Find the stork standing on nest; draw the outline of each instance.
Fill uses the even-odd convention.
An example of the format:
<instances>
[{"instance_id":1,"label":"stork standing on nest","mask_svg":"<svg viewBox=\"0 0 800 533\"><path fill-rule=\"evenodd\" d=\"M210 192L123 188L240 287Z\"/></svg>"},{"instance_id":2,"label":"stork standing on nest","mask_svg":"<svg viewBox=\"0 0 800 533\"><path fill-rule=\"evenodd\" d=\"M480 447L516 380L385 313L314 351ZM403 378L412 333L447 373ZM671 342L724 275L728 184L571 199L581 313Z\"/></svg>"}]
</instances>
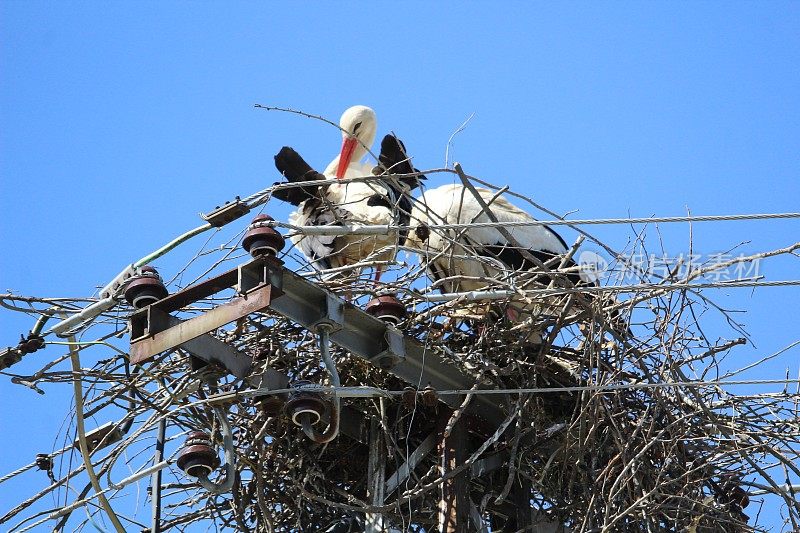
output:
<instances>
[{"instance_id":1,"label":"stork standing on nest","mask_svg":"<svg viewBox=\"0 0 800 533\"><path fill-rule=\"evenodd\" d=\"M412 214L412 224L417 228L409 236L408 245L417 248L430 276L443 292L461 292L497 289L526 289L547 286L558 276L576 286L595 286L597 282L594 272L587 272L579 268L573 260L564 258L569 249L565 241L551 228L540 224L507 226L505 235L497 225L481 226L476 224L494 222L471 190L461 185L451 184L426 191L415 204ZM497 223L523 223L536 221L531 215L493 192L482 188L475 188L478 194L491 211ZM515 323L521 321L525 315L556 314L561 310L562 299L514 298L505 310L506 316ZM497 307L480 304L462 307L466 314L484 315ZM452 229L430 229L439 224L459 225ZM551 273L545 273L529 256L544 264Z\"/></svg>"},{"instance_id":2,"label":"stork standing on nest","mask_svg":"<svg viewBox=\"0 0 800 533\"><path fill-rule=\"evenodd\" d=\"M566 253L568 249L566 242L553 230L545 225L511 226L506 229L518 246L511 242L500 230L498 226L469 226L475 224L493 222L471 191L461 185L451 184L426 191L420 198L414 208L412 217L418 228L410 243L425 251L429 259L427 266L430 276L449 292L470 291L486 289L487 279L501 279L511 271L528 271L535 268L534 262L525 257L525 251L543 263ZM487 189L477 188L478 193L494 215L498 223L523 223L535 220L531 215ZM426 227L440 224L464 226L460 228L430 231ZM580 276L577 271L568 275L574 283L580 282Z\"/></svg>"},{"instance_id":3,"label":"stork standing on nest","mask_svg":"<svg viewBox=\"0 0 800 533\"><path fill-rule=\"evenodd\" d=\"M306 186L277 190L273 195L298 207L290 216L289 221L294 226L332 226L350 224L375 225L409 225L411 208L410 193L425 176L393 178L392 174L405 174L415 171L408 162L403 145L394 135L387 135L382 142L378 168L361 162L374 140L377 128L377 120L373 110L365 106L354 106L344 111L339 124L342 134L342 146L339 154L321 174L310 167L296 151L286 146L275 156L276 167L290 183L305 181L319 181L320 185ZM407 231L382 235L360 235L356 234L329 236L295 234L290 238L315 267L323 269L337 268L356 264L366 260L385 261L394 257L396 246L404 244ZM339 183L342 179L370 176L374 173L385 175L386 179ZM379 265L375 270L375 280L379 281L382 269Z\"/></svg>"}]
</instances>

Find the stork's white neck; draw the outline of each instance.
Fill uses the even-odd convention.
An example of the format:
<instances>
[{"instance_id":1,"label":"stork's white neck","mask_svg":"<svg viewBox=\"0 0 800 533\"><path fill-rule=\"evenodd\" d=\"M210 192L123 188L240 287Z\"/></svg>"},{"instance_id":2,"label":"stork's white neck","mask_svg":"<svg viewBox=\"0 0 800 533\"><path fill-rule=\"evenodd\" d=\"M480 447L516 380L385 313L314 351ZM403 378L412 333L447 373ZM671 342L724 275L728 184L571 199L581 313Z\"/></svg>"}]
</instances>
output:
<instances>
[{"instance_id":1,"label":"stork's white neck","mask_svg":"<svg viewBox=\"0 0 800 533\"><path fill-rule=\"evenodd\" d=\"M358 105L348 109L342 114L339 124L342 131L343 144L341 154L330 163L324 173L328 175L336 175L340 159L346 151L349 156L348 167L345 172L354 166L360 166L360 162L368 152L374 141L377 129L377 120L374 111L369 107ZM352 152L345 150L346 145Z\"/></svg>"}]
</instances>

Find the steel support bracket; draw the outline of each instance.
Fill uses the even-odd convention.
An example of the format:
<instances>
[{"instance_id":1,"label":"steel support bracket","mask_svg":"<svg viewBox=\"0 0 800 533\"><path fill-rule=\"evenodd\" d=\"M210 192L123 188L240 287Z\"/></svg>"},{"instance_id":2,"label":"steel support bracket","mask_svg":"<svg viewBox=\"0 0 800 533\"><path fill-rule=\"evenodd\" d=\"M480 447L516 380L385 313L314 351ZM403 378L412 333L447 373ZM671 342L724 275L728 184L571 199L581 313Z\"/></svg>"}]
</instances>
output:
<instances>
[{"instance_id":1,"label":"steel support bracket","mask_svg":"<svg viewBox=\"0 0 800 533\"><path fill-rule=\"evenodd\" d=\"M263 258L254 260L237 267L237 281L236 286L237 292L241 295L245 295L257 289L266 284L271 285L274 292L273 299L282 293L283 279L283 271L282 264L279 260Z\"/></svg>"},{"instance_id":2,"label":"steel support bracket","mask_svg":"<svg viewBox=\"0 0 800 533\"><path fill-rule=\"evenodd\" d=\"M345 324L345 316L344 311L346 302L340 298L327 292L323 304L319 309L319 316L309 324L309 329L318 332L321 326L327 328L332 333L342 330Z\"/></svg>"},{"instance_id":3,"label":"steel support bracket","mask_svg":"<svg viewBox=\"0 0 800 533\"><path fill-rule=\"evenodd\" d=\"M383 346L383 350L369 359L385 370L389 370L406 359L405 336L393 326L387 325L384 337L385 344Z\"/></svg>"},{"instance_id":4,"label":"steel support bracket","mask_svg":"<svg viewBox=\"0 0 800 533\"><path fill-rule=\"evenodd\" d=\"M422 387L429 386L437 390L470 389L475 380L448 363L437 353L427 348L418 341L319 286L305 277L285 268L279 259L265 257L252 260L218 276L189 287L133 314L131 318L131 362L140 364L165 351L179 347L208 362L217 362L237 377L244 378L250 370L250 357L207 334L228 323L252 313L268 309L285 317L312 331L317 331L323 326L329 329L331 342L399 377L407 383ZM169 314L228 288L235 288L239 297L184 322ZM469 410L489 422L503 415L505 397L480 395L475 397ZM458 408L464 398L449 394L440 400L452 408Z\"/></svg>"},{"instance_id":5,"label":"steel support bracket","mask_svg":"<svg viewBox=\"0 0 800 533\"><path fill-rule=\"evenodd\" d=\"M251 357L208 334L222 326L268 307L273 297L280 294L281 270L280 262L274 259L265 258L255 260L210 279L186 288L136 312L130 318L131 339L130 354L132 364L141 364L152 359L157 354L179 347L205 362L219 364L236 377L245 378L251 369ZM228 288L236 288L241 296L225 304L213 308L188 320L182 320L169 314Z\"/></svg>"},{"instance_id":6,"label":"steel support bracket","mask_svg":"<svg viewBox=\"0 0 800 533\"><path fill-rule=\"evenodd\" d=\"M459 389L470 389L474 384L474 380L443 360L439 354L427 348L414 338L404 335L397 329L336 296L304 277L283 267L281 278L282 295L273 297L269 306L271 310L311 330L323 323L334 326L330 339L333 343L401 378L407 383L422 387L430 386L438 390ZM503 416L504 397L483 395L476 396L470 410L489 422ZM455 410L462 403L463 397L448 394L440 399Z\"/></svg>"}]
</instances>

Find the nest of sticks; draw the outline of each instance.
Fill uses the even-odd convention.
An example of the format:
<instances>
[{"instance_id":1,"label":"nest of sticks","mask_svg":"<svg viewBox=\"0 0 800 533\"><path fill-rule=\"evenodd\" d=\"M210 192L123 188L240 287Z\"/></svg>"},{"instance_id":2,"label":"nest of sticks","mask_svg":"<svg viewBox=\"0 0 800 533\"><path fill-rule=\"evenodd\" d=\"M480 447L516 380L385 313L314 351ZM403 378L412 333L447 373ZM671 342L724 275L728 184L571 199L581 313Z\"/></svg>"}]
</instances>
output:
<instances>
[{"instance_id":1,"label":"nest of sticks","mask_svg":"<svg viewBox=\"0 0 800 533\"><path fill-rule=\"evenodd\" d=\"M783 485L786 471L798 476L800 434L796 419L798 393L734 394L712 382L727 352L745 342L734 325L732 338L707 338L695 317L714 306L702 290L685 287L704 273L693 272L690 279L654 279L641 272L638 289L616 297L587 299L579 292L547 293L537 313L509 321L506 310L515 300L495 300L480 309L461 300L431 304L419 295L430 289L423 263L402 252L387 266L380 287L365 273L370 261L334 273L314 273L292 249L283 258L322 286L361 306L377 292L398 294L412 311L398 327L474 380L475 388L504 390L504 420L477 420L469 414L474 394L463 395L462 409L450 410L435 398L444 391L408 391L409 384L358 357L334 347L332 354L344 387L370 386L388 394L342 400L349 422L357 421L381 432L386 477L397 471L428 436L464 426L466 456L458 472L471 472L468 493L478 515L492 531L517 531L516 509L529 502L539 524L559 524L571 531L760 531L757 506L748 500L753 491L781 500L789 528L798 528L800 503ZM193 531L201 523L244 531L312 531L339 523L361 531L368 515L380 514L390 530L435 532L443 475L435 448L377 507L371 501L368 479L369 443L345 434L322 446L309 440L282 409L286 394L253 394L254 380L238 380L214 367L199 365L179 348L138 369L129 365L124 345L114 340L126 330L125 317L133 311L124 304L99 316L66 343L66 352L26 376L6 370L12 382L39 390L45 384L72 384L80 376L83 418L113 419L125 431L121 439L92 453L96 473L106 486L149 463L159 420L166 420L166 459L175 459L188 432L205 430L220 451L224 436L212 408L222 406L230 423L237 462L231 490L211 494L173 465L164 470L161 491L161 530ZM277 315L261 311L215 333L216 337L252 356L254 376L272 368L298 380L328 385L315 335ZM42 491L8 510L0 520L21 532L42 518L31 511L42 497L53 493L59 501L78 501L94 494L74 445L73 411L63 429L64 447L47 451L50 480ZM247 260L238 248L241 232L221 244L206 244L171 281L170 287L189 284L190 271L200 280L210 271ZM37 316L76 312L88 302L68 299L3 295L4 305ZM131 529L145 529L149 510L127 488L108 492L108 498L120 514L136 508L134 515L121 517ZM98 512L93 503L84 516L74 509L54 518L57 527L70 519L81 528ZM178 314L185 319L224 302L231 294L195 303ZM471 467L493 454L504 457L498 468L484 474ZM618 316L631 317L631 334L613 326ZM73 373L67 361L83 358L79 374ZM790 249L767 252L761 258L794 252ZM641 234L632 246L644 246ZM257 201L268 201L269 189ZM542 333L531 340L529 330Z\"/></svg>"}]
</instances>

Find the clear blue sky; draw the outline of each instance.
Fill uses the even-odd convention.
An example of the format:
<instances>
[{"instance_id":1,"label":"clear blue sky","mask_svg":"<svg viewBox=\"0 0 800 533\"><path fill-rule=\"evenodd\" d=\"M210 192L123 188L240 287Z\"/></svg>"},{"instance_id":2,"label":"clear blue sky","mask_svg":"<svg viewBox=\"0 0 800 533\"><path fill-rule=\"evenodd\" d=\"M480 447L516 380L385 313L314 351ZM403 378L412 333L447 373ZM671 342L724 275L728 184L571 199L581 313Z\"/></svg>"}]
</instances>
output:
<instances>
[{"instance_id":1,"label":"clear blue sky","mask_svg":"<svg viewBox=\"0 0 800 533\"><path fill-rule=\"evenodd\" d=\"M476 114L465 131L456 137L451 156L472 174L532 196L537 202L574 218L668 215L745 213L798 211L800 197L800 3L468 3L300 3L12 2L0 2L0 231L2 288L37 296L89 296L125 266L199 223L197 214L237 195L248 195L278 180L271 158L283 144L294 146L318 169L325 166L339 147L338 133L312 120L252 108L254 103L292 107L336 119L347 106L364 103L377 110L380 134L393 129L405 142L418 168L442 167L448 137L472 113ZM45 397L5 380L0 383L2 398L0 475L32 460L35 453L49 451L71 397L68 385L46 387ZM737 350L735 363L752 361L797 339L797 288L717 291L722 305L749 311L741 317L757 343ZM745 253L780 247L800 240L799 221L698 224L694 228L695 252L720 253L745 240ZM1 510L44 485L45 474L32 472L0 487ZM2 310L1 345L12 345L32 324L26 317ZM687 251L688 226L664 227L665 249L672 255ZM797 260L763 264L766 279L800 279ZM633 232L626 226L595 227L594 232L615 248L623 248ZM797 374L797 350L761 369L754 376L781 378L787 365ZM63 352L52 346L13 370L32 371ZM274 217L286 217L287 208L269 208Z\"/></svg>"}]
</instances>

